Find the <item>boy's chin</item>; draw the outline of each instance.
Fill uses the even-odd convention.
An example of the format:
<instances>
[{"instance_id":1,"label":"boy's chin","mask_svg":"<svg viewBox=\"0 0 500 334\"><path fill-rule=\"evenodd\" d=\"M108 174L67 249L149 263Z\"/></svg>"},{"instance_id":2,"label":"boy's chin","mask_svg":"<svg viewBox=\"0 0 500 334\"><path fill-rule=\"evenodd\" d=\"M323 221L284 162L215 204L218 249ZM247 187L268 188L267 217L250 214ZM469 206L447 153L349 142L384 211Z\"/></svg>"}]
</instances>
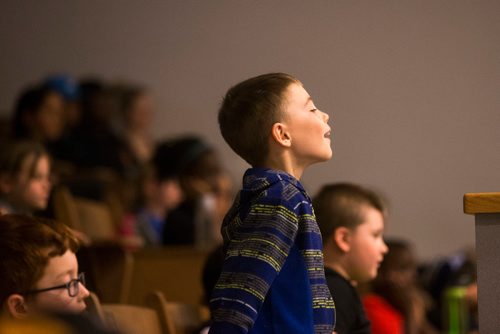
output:
<instances>
[{"instance_id":1,"label":"boy's chin","mask_svg":"<svg viewBox=\"0 0 500 334\"><path fill-rule=\"evenodd\" d=\"M325 154L325 155L321 161L319 162L324 162L330 160L333 156L333 151L328 152L330 153Z\"/></svg>"},{"instance_id":2,"label":"boy's chin","mask_svg":"<svg viewBox=\"0 0 500 334\"><path fill-rule=\"evenodd\" d=\"M321 155L317 155L315 158L310 160L309 164L306 165L309 166L319 163L322 163L330 160L333 156L333 152L331 150L329 153L325 152L325 153Z\"/></svg>"}]
</instances>

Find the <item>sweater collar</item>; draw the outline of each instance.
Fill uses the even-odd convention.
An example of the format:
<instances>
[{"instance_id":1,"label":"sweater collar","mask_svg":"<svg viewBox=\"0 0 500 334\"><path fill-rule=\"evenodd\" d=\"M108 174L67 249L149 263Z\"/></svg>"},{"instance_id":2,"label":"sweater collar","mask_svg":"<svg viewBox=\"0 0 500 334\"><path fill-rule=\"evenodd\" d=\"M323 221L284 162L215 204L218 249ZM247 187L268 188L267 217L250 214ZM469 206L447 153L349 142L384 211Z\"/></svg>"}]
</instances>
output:
<instances>
[{"instance_id":1,"label":"sweater collar","mask_svg":"<svg viewBox=\"0 0 500 334\"><path fill-rule=\"evenodd\" d=\"M302 192L306 193L303 187L299 181L293 176L283 171L266 168L262 168L254 167L256 168L251 168L246 171L243 177L243 189L251 191L259 191L264 189L275 183L284 181L285 182L293 184L296 187Z\"/></svg>"}]
</instances>

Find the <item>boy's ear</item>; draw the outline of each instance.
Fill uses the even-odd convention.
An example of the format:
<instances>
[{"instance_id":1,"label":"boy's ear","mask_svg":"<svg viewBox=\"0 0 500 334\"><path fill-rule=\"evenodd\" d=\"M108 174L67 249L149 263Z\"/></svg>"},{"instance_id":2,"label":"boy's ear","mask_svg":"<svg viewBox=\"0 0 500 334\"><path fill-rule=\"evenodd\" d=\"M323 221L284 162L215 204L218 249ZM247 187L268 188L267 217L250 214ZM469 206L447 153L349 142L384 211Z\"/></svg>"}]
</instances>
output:
<instances>
[{"instance_id":1,"label":"boy's ear","mask_svg":"<svg viewBox=\"0 0 500 334\"><path fill-rule=\"evenodd\" d=\"M286 147L290 147L291 145L291 137L285 124L281 123L274 123L271 130L271 135L273 139L274 140L279 144Z\"/></svg>"},{"instance_id":2,"label":"boy's ear","mask_svg":"<svg viewBox=\"0 0 500 334\"><path fill-rule=\"evenodd\" d=\"M346 253L350 251L351 245L351 239L352 234L350 229L342 226L343 227L338 227L334 232L333 238L334 238L335 243L340 250L344 253Z\"/></svg>"},{"instance_id":3,"label":"boy's ear","mask_svg":"<svg viewBox=\"0 0 500 334\"><path fill-rule=\"evenodd\" d=\"M8 312L13 318L22 319L26 318L28 314L28 308L26 304L26 302L23 296L18 294L11 294L7 299L5 303L6 303L6 308Z\"/></svg>"}]
</instances>

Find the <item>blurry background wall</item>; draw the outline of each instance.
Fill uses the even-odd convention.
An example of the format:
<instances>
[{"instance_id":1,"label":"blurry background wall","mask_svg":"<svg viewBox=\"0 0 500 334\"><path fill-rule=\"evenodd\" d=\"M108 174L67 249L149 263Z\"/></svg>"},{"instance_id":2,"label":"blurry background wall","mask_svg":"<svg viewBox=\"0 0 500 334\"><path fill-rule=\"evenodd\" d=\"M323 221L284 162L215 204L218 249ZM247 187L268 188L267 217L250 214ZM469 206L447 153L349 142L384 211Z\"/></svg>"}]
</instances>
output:
<instances>
[{"instance_id":1,"label":"blurry background wall","mask_svg":"<svg viewBox=\"0 0 500 334\"><path fill-rule=\"evenodd\" d=\"M218 148L226 164L236 179L240 179L246 164L228 149L219 133L216 118L217 108L226 90L235 83L250 76L272 71L285 71L300 78L320 109L330 114L333 131L334 158L307 171L302 181L312 195L322 184L335 181L351 181L370 186L382 192L390 202L391 215L387 235L407 237L415 243L417 254L425 258L446 254L474 243L473 217L462 214L462 195L467 192L500 191L500 20L500 2L459 0L447 1L333 1L329 0L237 1L224 0L212 1L147 1L119 0L109 1L13 0L0 2L0 115L9 113L17 94L26 84L39 80L48 74L65 72L79 78L95 75L110 80L120 79L131 80L147 85L154 91L156 107L155 138L169 137L185 132L201 134Z\"/></svg>"}]
</instances>

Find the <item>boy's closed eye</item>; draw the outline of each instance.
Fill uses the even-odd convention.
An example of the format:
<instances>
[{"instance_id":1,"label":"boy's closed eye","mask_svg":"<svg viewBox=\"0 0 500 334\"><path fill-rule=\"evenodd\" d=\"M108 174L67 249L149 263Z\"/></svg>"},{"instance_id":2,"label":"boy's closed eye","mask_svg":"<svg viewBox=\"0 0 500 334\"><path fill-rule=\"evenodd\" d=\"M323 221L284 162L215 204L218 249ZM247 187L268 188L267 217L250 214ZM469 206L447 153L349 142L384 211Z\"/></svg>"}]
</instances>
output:
<instances>
[{"instance_id":1,"label":"boy's closed eye","mask_svg":"<svg viewBox=\"0 0 500 334\"><path fill-rule=\"evenodd\" d=\"M318 110L318 109L315 104L314 102L310 101L309 105L307 106L309 106L309 110L312 112L314 112Z\"/></svg>"}]
</instances>

